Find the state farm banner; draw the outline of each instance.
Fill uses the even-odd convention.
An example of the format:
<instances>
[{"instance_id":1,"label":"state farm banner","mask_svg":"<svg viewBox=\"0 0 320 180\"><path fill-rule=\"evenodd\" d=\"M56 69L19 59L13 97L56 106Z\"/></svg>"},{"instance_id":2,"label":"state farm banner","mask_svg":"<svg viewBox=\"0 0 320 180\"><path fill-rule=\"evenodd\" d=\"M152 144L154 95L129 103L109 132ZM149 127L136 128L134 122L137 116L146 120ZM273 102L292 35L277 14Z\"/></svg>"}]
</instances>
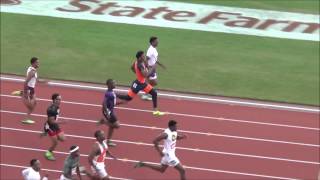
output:
<instances>
[{"instance_id":1,"label":"state farm banner","mask_svg":"<svg viewBox=\"0 0 320 180\"><path fill-rule=\"evenodd\" d=\"M315 41L319 41L320 26L319 15L273 11L219 6L194 4L168 1L154 1L150 0L122 1L98 0L1 0L1 12L15 13L33 15L89 20L142 25L193 30L217 32L280 38Z\"/></svg>"}]
</instances>

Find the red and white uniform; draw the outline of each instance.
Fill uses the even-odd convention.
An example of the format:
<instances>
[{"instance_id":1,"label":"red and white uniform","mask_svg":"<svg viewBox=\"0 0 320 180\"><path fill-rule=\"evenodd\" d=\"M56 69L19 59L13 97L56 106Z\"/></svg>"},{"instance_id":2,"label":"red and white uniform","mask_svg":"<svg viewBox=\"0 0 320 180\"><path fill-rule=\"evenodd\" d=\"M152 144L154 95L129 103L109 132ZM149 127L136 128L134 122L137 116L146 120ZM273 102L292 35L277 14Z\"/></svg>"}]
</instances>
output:
<instances>
[{"instance_id":1,"label":"red and white uniform","mask_svg":"<svg viewBox=\"0 0 320 180\"><path fill-rule=\"evenodd\" d=\"M108 174L105 169L105 165L104 160L105 162L106 155L108 148L106 141L103 141L101 145L99 142L95 142L99 145L100 151L100 155L98 155L94 158L93 163L95 165L95 169L93 166L92 168L93 172L95 172L101 178L107 177L108 175Z\"/></svg>"},{"instance_id":2,"label":"red and white uniform","mask_svg":"<svg viewBox=\"0 0 320 180\"><path fill-rule=\"evenodd\" d=\"M168 128L166 129L165 129L164 133L167 134L167 138L164 141L164 147L162 153L163 151L164 155L161 160L161 164L172 166L175 166L179 164L180 162L178 158L176 157L175 153L177 137L177 131L172 131Z\"/></svg>"}]
</instances>

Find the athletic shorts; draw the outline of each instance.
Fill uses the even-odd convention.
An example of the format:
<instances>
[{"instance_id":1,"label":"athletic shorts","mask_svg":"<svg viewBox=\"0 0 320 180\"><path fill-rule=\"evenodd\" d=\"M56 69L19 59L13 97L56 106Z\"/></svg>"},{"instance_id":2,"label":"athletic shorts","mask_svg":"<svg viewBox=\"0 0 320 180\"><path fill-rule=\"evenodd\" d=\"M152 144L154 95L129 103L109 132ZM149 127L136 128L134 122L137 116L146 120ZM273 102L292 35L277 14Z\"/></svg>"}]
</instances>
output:
<instances>
[{"instance_id":1,"label":"athletic shorts","mask_svg":"<svg viewBox=\"0 0 320 180\"><path fill-rule=\"evenodd\" d=\"M91 167L93 172L101 178L104 178L108 176L108 173L106 171L104 162L101 162L97 163L99 162L94 162L96 165L96 169L92 167Z\"/></svg>"},{"instance_id":2,"label":"athletic shorts","mask_svg":"<svg viewBox=\"0 0 320 180\"><path fill-rule=\"evenodd\" d=\"M146 83L147 82L142 83L137 80L135 80L132 84L128 92L128 94L130 97L134 97L138 92L142 90L146 93L149 93L153 88L150 84Z\"/></svg>"},{"instance_id":3,"label":"athletic shorts","mask_svg":"<svg viewBox=\"0 0 320 180\"><path fill-rule=\"evenodd\" d=\"M117 118L113 110L111 111L108 109L102 108L102 113L107 120L111 123L113 124L113 123L117 122Z\"/></svg>"},{"instance_id":4,"label":"athletic shorts","mask_svg":"<svg viewBox=\"0 0 320 180\"><path fill-rule=\"evenodd\" d=\"M169 153L171 154L165 153L165 155L163 156L161 160L161 164L175 167L176 166L180 163L179 159L176 157L174 153Z\"/></svg>"},{"instance_id":5,"label":"athletic shorts","mask_svg":"<svg viewBox=\"0 0 320 180\"><path fill-rule=\"evenodd\" d=\"M47 134L48 133L49 136L55 136L59 135L62 131L59 126L58 124L49 124L47 121L44 125L44 130Z\"/></svg>"},{"instance_id":6,"label":"athletic shorts","mask_svg":"<svg viewBox=\"0 0 320 180\"><path fill-rule=\"evenodd\" d=\"M26 93L28 98L33 99L35 94L35 89L31 87L27 86L27 87L24 91L23 93Z\"/></svg>"},{"instance_id":7,"label":"athletic shorts","mask_svg":"<svg viewBox=\"0 0 320 180\"><path fill-rule=\"evenodd\" d=\"M147 77L151 80L153 80L157 79L157 75L156 70L152 70L154 71Z\"/></svg>"}]
</instances>

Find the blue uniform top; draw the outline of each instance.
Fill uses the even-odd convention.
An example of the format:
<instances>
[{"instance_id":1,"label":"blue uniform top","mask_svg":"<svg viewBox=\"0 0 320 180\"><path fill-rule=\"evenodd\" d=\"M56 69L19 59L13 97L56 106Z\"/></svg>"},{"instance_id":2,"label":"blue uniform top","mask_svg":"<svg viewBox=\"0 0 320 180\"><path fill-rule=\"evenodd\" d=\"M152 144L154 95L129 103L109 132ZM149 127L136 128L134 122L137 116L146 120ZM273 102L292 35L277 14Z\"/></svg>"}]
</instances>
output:
<instances>
[{"instance_id":1,"label":"blue uniform top","mask_svg":"<svg viewBox=\"0 0 320 180\"><path fill-rule=\"evenodd\" d=\"M107 111L113 112L114 107L116 103L116 94L112 91L114 90L108 90L105 92L104 101L105 107L109 110Z\"/></svg>"}]
</instances>

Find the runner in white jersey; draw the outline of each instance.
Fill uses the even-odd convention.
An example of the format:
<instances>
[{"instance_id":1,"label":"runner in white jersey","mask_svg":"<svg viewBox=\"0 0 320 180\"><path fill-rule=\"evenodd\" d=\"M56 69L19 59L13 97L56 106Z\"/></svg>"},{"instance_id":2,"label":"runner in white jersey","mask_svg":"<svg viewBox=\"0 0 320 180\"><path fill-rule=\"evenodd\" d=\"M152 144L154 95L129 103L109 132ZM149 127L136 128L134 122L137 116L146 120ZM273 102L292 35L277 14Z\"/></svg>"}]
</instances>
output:
<instances>
[{"instance_id":1,"label":"runner in white jersey","mask_svg":"<svg viewBox=\"0 0 320 180\"><path fill-rule=\"evenodd\" d=\"M96 179L108 180L109 178L109 176L105 168L105 161L104 163L107 154L114 159L118 159L112 155L108 149L108 147L105 138L104 132L101 130L97 130L94 135L97 141L96 141L90 154L88 157L89 164L91 165L92 171L93 171L95 175L91 177Z\"/></svg>"},{"instance_id":2,"label":"runner in white jersey","mask_svg":"<svg viewBox=\"0 0 320 180\"><path fill-rule=\"evenodd\" d=\"M38 58L34 57L32 57L30 61L31 65L27 70L26 77L24 84L23 91L15 91L11 93L14 95L22 95L23 102L27 108L27 117L21 122L25 123L30 124L34 123L34 121L30 119L31 114L34 110L36 105L35 88L37 81L38 77L37 70L39 67L39 62Z\"/></svg>"},{"instance_id":3,"label":"runner in white jersey","mask_svg":"<svg viewBox=\"0 0 320 180\"><path fill-rule=\"evenodd\" d=\"M150 164L142 161L138 162L135 166L135 168L144 167L150 168L150 169L158 171L162 173L170 166L174 167L175 169L179 171L181 180L185 180L186 178L185 174L185 170L178 159L175 154L176 145L176 141L179 140L186 138L186 135L178 135L177 130L177 122L173 120L170 120L168 124L168 128L153 141L154 144L156 149L159 153L162 158L161 160L161 164L159 165ZM162 151L161 150L160 151L159 142L163 140L164 142L164 147Z\"/></svg>"},{"instance_id":4,"label":"runner in white jersey","mask_svg":"<svg viewBox=\"0 0 320 180\"><path fill-rule=\"evenodd\" d=\"M163 68L165 69L166 67L162 64L159 61L158 57L159 55L157 50L158 42L159 44L158 38L153 36L154 37L150 37L149 44L150 42L150 45L147 51L147 52L146 56L149 69L149 71L153 67L157 65L159 65ZM148 77L148 82L154 87L158 84L157 79L157 75L156 68L153 68L152 72ZM143 94L141 97L142 99L147 100L152 100L150 95Z\"/></svg>"},{"instance_id":5,"label":"runner in white jersey","mask_svg":"<svg viewBox=\"0 0 320 180\"><path fill-rule=\"evenodd\" d=\"M32 159L30 162L30 167L25 169L22 171L22 175L24 180L40 180L41 178L40 172L41 168L41 166L40 161L36 159ZM47 180L48 175L47 175L43 177L42 180Z\"/></svg>"}]
</instances>

